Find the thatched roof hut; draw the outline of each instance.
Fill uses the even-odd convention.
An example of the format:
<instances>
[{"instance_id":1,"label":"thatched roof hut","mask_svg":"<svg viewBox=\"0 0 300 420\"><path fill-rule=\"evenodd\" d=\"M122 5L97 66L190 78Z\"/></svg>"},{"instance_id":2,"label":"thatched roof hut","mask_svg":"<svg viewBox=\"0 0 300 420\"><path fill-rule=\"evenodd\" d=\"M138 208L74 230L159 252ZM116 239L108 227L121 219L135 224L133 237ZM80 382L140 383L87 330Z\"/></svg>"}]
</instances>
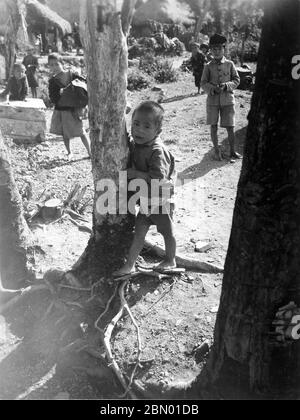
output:
<instances>
[{"instance_id":1,"label":"thatched roof hut","mask_svg":"<svg viewBox=\"0 0 300 420\"><path fill-rule=\"evenodd\" d=\"M36 0L27 0L26 5L27 11L27 15L26 19L31 28L38 27L41 25L41 22L46 22L57 29L62 37L63 36L72 32L72 28L70 23L54 11L47 6L43 4Z\"/></svg>"},{"instance_id":2,"label":"thatched roof hut","mask_svg":"<svg viewBox=\"0 0 300 420\"><path fill-rule=\"evenodd\" d=\"M191 24L195 22L192 17L192 13L188 5L183 4L176 0L148 0L139 6L135 12L133 19L132 26L142 26L146 24L150 21L155 21L157 22L170 24L174 23Z\"/></svg>"}]
</instances>

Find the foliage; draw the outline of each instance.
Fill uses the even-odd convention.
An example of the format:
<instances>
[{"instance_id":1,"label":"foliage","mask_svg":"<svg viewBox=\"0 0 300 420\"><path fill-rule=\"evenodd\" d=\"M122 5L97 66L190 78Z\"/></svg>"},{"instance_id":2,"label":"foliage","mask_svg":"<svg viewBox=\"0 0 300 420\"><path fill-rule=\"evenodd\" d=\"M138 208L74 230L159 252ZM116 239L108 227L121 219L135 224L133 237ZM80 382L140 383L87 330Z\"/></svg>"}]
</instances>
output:
<instances>
[{"instance_id":1,"label":"foliage","mask_svg":"<svg viewBox=\"0 0 300 420\"><path fill-rule=\"evenodd\" d=\"M170 60L161 58L162 57L156 57L150 54L145 55L147 56L141 58L140 61L139 67L142 71L151 76L158 82L162 83L169 82L173 82L178 79L178 75L176 70L174 69Z\"/></svg>"},{"instance_id":2,"label":"foliage","mask_svg":"<svg viewBox=\"0 0 300 420\"><path fill-rule=\"evenodd\" d=\"M157 82L161 83L176 82L178 79L178 72L174 69L172 64L169 60L165 59L159 59L161 60L157 60L157 68L154 74L154 77Z\"/></svg>"},{"instance_id":3,"label":"foliage","mask_svg":"<svg viewBox=\"0 0 300 420\"><path fill-rule=\"evenodd\" d=\"M131 91L144 89L150 86L151 82L151 79L149 75L140 70L136 68L129 68L128 72L128 76L127 78L128 84L127 89Z\"/></svg>"}]
</instances>

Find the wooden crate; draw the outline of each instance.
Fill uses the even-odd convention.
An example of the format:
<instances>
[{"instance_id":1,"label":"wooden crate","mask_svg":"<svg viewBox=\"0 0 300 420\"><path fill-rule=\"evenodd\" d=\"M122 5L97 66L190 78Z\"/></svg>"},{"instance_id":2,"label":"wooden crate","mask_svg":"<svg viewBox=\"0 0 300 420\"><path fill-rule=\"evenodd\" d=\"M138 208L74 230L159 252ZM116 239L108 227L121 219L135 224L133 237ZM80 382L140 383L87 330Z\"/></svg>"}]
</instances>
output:
<instances>
[{"instance_id":1,"label":"wooden crate","mask_svg":"<svg viewBox=\"0 0 300 420\"><path fill-rule=\"evenodd\" d=\"M40 99L29 98L25 101L13 101L8 104L4 103L0 103L0 127L3 135L9 136L17 142L23 143L30 142L39 142L45 140L46 124L46 117L45 112L46 108L44 102Z\"/></svg>"}]
</instances>

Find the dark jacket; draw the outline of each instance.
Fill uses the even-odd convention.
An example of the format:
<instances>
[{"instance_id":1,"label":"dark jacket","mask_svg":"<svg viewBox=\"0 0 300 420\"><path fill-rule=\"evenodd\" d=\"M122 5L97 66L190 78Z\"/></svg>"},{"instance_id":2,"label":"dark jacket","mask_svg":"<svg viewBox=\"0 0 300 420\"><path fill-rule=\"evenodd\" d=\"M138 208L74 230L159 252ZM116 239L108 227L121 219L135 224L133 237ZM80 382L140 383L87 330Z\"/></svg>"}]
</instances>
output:
<instances>
[{"instance_id":1,"label":"dark jacket","mask_svg":"<svg viewBox=\"0 0 300 420\"><path fill-rule=\"evenodd\" d=\"M49 97L52 104L54 104L56 110L71 110L75 108L65 107L61 107L57 104L61 96L60 91L60 89L65 87L74 80L77 79L84 81L86 81L86 79L82 77L75 73L69 72L70 76L67 84L63 85L62 84L56 77L56 76L50 78L49 83Z\"/></svg>"},{"instance_id":2,"label":"dark jacket","mask_svg":"<svg viewBox=\"0 0 300 420\"><path fill-rule=\"evenodd\" d=\"M5 96L9 94L9 100L12 101L21 101L25 100L25 99L28 94L28 84L26 76L25 76L20 79L16 79L13 75L8 81L7 85L5 89L1 94L2 97Z\"/></svg>"}]
</instances>

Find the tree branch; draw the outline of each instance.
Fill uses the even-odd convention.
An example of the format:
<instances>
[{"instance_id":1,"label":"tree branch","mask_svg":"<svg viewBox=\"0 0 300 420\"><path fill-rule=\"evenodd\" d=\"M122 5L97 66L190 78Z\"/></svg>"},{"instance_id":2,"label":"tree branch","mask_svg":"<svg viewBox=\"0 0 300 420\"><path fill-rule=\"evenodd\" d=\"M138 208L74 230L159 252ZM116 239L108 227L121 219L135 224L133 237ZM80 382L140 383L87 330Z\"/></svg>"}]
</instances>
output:
<instances>
[{"instance_id":1,"label":"tree branch","mask_svg":"<svg viewBox=\"0 0 300 420\"><path fill-rule=\"evenodd\" d=\"M129 29L132 19L134 12L136 1L137 0L124 0L122 7L121 17L122 25L122 29L125 36L128 34Z\"/></svg>"}]
</instances>

